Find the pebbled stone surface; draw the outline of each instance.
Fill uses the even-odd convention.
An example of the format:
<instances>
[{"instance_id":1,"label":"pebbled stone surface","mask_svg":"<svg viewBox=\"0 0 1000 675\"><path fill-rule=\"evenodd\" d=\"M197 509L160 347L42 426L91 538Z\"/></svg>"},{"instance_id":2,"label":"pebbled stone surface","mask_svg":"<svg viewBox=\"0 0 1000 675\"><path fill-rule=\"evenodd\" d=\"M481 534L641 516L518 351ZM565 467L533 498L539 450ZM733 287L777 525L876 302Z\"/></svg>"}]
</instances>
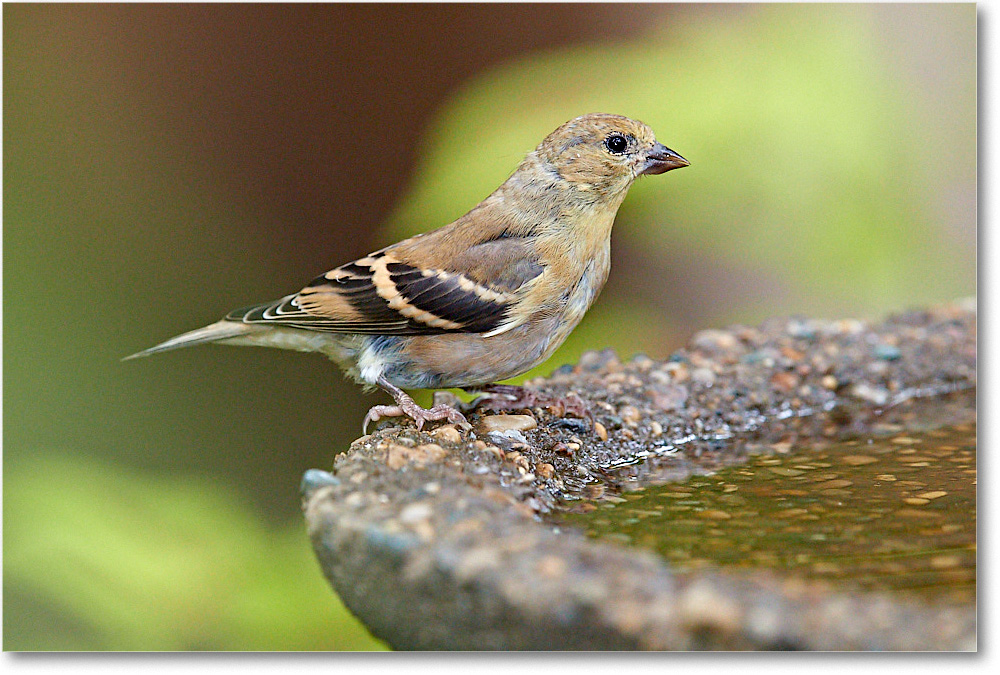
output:
<instances>
[{"instance_id":1,"label":"pebbled stone surface","mask_svg":"<svg viewBox=\"0 0 1000 675\"><path fill-rule=\"evenodd\" d=\"M879 425L908 423L928 398L975 406L977 325L974 299L894 316L881 323L788 319L697 333L686 347L660 362L641 355L623 363L612 351L593 352L528 385L554 396L576 393L587 403L594 420L563 416L559 408L512 411L524 417L509 425L471 414L474 431L464 433L448 424L419 433L411 426L383 426L335 458L331 472L312 470L303 478L303 504L310 535L324 574L347 605L378 636L397 649L655 649L967 650L976 648L976 607L921 606L878 595L849 595L767 580L737 580L720 573L675 574L660 558L640 550L593 541L552 521L562 506L583 499L613 499L628 487L679 480L743 460L749 452L806 438L862 434Z\"/></svg>"}]
</instances>

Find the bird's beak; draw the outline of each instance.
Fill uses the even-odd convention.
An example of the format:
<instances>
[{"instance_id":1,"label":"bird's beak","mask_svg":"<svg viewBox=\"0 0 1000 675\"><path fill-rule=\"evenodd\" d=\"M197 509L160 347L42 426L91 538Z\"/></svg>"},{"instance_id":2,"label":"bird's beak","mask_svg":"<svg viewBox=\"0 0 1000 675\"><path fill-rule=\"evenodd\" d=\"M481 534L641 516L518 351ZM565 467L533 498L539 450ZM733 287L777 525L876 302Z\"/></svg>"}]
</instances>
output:
<instances>
[{"instance_id":1,"label":"bird's beak","mask_svg":"<svg viewBox=\"0 0 1000 675\"><path fill-rule=\"evenodd\" d=\"M646 154L646 158L641 166L639 175L653 175L660 174L673 169L681 168L691 165L688 161L678 154L660 143L656 143Z\"/></svg>"}]
</instances>

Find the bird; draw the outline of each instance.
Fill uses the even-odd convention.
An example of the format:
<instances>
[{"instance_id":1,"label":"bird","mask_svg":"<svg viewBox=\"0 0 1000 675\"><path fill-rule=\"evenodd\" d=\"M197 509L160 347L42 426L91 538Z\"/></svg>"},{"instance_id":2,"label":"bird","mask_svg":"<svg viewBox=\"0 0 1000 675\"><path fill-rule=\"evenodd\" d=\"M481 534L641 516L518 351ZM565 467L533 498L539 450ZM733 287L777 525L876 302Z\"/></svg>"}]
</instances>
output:
<instances>
[{"instance_id":1,"label":"bird","mask_svg":"<svg viewBox=\"0 0 1000 675\"><path fill-rule=\"evenodd\" d=\"M335 361L349 377L369 390L379 386L393 398L396 405L376 405L365 415L362 431L384 417L410 417L419 431L428 421L445 421L468 428L468 421L454 404L441 403L421 408L404 390L457 388L481 394L497 409L513 408L537 399L529 390L497 382L520 375L549 358L579 323L604 286L611 267L610 240L615 217L631 185L639 178L689 166L688 160L659 142L646 123L617 114L591 113L567 121L543 139L500 186L466 214L445 226L398 242L319 275L299 291L270 302L236 309L215 323L181 334L124 360L206 343L269 347L320 353Z\"/></svg>"}]
</instances>

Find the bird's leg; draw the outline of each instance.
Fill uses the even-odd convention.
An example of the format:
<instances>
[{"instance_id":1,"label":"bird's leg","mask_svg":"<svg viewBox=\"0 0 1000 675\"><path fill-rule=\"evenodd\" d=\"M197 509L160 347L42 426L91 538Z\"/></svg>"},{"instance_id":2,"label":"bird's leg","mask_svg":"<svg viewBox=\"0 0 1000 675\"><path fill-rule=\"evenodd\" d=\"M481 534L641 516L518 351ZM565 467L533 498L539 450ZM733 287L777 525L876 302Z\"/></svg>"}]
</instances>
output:
<instances>
[{"instance_id":1,"label":"bird's leg","mask_svg":"<svg viewBox=\"0 0 1000 675\"><path fill-rule=\"evenodd\" d=\"M380 376L376 383L394 398L396 405L376 405L369 410L363 422L363 433L366 433L368 423L377 421L383 417L390 417L407 416L414 420L417 429L421 430L424 422L429 421L447 420L451 423L466 427L471 427L463 414L451 406L440 404L427 409L421 407L406 393Z\"/></svg>"},{"instance_id":2,"label":"bird's leg","mask_svg":"<svg viewBox=\"0 0 1000 675\"><path fill-rule=\"evenodd\" d=\"M540 406L553 410L560 417L568 413L581 418L585 417L592 418L592 414L584 401L576 394L571 392L563 396L549 396L521 386L498 384L488 384L467 391L484 394L472 402L472 408L481 407L492 410L515 410Z\"/></svg>"}]
</instances>

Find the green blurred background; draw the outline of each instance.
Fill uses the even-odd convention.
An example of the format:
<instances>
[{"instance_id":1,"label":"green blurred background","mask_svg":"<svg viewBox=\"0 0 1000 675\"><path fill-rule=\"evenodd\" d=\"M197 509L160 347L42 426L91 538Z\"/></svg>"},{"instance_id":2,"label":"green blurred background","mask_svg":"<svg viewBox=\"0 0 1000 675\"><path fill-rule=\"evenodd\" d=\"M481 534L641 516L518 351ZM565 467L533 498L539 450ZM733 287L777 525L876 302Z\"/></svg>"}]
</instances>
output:
<instances>
[{"instance_id":1,"label":"green blurred background","mask_svg":"<svg viewBox=\"0 0 1000 675\"><path fill-rule=\"evenodd\" d=\"M460 215L492 190L545 134L570 117L593 111L622 113L645 121L693 166L636 184L617 218L612 276L599 302L543 373L593 347L665 357L697 329L785 314L878 317L890 311L976 292L976 10L974 5L613 5L294 6L4 5L4 378L3 457L4 649L383 649L339 603L313 561L299 511L297 484L306 468L326 468L357 434L365 409L385 397L363 394L320 357L268 350L199 348L125 364L119 358L212 320L232 308L293 292L317 274L407 234L439 226Z\"/></svg>"}]
</instances>

